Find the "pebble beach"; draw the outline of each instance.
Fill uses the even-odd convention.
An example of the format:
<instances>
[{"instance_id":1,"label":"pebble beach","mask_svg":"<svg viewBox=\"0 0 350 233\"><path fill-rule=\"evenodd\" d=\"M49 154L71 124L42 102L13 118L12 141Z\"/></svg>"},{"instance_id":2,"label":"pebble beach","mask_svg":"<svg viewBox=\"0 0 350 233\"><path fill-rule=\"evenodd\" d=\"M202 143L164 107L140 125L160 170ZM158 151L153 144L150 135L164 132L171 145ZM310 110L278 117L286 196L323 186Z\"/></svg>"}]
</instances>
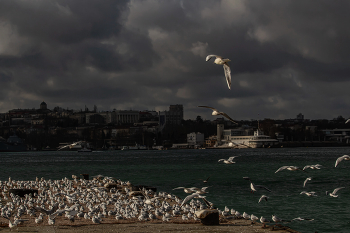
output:
<instances>
[{"instance_id":1,"label":"pebble beach","mask_svg":"<svg viewBox=\"0 0 350 233\"><path fill-rule=\"evenodd\" d=\"M124 182L113 177L97 176L90 180L86 180L73 175L71 179L65 178L58 180L47 180L43 178L38 178L34 181L16 181L9 178L9 181L0 181L1 196L0 232L14 231L23 232L171 232L283 232L295 232L287 226L273 223L264 226L258 221L242 217L241 213L232 209L218 210L220 225L206 225L196 216L196 212L208 208L200 198L194 198L186 202L172 194L150 189L133 186L130 182ZM32 191L26 194L14 195L20 190Z\"/></svg>"}]
</instances>

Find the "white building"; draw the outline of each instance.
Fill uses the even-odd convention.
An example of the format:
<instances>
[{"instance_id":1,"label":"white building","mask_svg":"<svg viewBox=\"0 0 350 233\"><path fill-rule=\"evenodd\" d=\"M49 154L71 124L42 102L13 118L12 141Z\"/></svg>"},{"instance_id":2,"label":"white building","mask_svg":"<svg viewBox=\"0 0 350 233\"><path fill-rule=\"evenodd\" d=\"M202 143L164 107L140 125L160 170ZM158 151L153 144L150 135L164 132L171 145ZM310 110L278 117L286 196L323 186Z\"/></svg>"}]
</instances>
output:
<instances>
[{"instance_id":1,"label":"white building","mask_svg":"<svg viewBox=\"0 0 350 233\"><path fill-rule=\"evenodd\" d=\"M193 132L188 134L187 135L187 142L189 146L193 146L198 145L203 146L205 142L204 138L204 134L197 132L198 133Z\"/></svg>"},{"instance_id":2,"label":"white building","mask_svg":"<svg viewBox=\"0 0 350 233\"><path fill-rule=\"evenodd\" d=\"M248 129L240 128L238 129L234 129L224 130L223 133L223 137L222 141L223 143L222 147L227 147L248 148L254 148L265 147L274 146L278 144L278 140L274 139L272 139L268 136L263 134L264 133L260 130L253 131L253 129L249 128Z\"/></svg>"},{"instance_id":3,"label":"white building","mask_svg":"<svg viewBox=\"0 0 350 233\"><path fill-rule=\"evenodd\" d=\"M324 132L325 138L323 138L327 141L337 141L341 142L350 143L350 129L334 129L328 130L328 129L326 130L322 130L323 134Z\"/></svg>"}]
</instances>

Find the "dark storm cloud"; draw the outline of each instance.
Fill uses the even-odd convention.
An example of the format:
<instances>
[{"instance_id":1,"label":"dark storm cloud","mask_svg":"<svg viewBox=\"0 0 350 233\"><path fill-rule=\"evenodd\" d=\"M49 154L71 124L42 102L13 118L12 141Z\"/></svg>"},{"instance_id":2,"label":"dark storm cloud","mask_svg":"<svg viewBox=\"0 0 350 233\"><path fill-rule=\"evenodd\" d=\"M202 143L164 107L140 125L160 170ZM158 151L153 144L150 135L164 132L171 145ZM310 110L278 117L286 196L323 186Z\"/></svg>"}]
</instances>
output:
<instances>
[{"instance_id":1,"label":"dark storm cloud","mask_svg":"<svg viewBox=\"0 0 350 233\"><path fill-rule=\"evenodd\" d=\"M207 0L187 1L159 1L155 0L135 1L70 1L66 0L48 1L13 1L0 2L0 82L1 86L0 107L2 113L14 108L28 108L37 107L43 99L51 107L58 106L78 109L96 104L100 110L123 109L143 109L166 110L170 104L184 104L185 118L194 118L200 114L206 119L214 119L209 112L199 109L197 105L208 105L219 109L238 119L265 118L294 118L300 111L308 118L332 118L339 115L350 116L349 79L350 30L346 29L350 18L347 12L350 3L343 1L288 1L211 1ZM232 89L228 90L222 67L204 60L207 54L216 54L229 58L232 72Z\"/></svg>"}]
</instances>

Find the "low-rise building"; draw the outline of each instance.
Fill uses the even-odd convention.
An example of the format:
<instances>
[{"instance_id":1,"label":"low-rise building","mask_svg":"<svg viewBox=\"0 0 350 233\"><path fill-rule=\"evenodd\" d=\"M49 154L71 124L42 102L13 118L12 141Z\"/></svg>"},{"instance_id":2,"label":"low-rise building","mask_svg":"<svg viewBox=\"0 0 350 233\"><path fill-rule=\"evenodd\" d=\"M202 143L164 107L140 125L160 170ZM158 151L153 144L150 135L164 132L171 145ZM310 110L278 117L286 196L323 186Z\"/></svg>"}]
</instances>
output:
<instances>
[{"instance_id":1,"label":"low-rise building","mask_svg":"<svg viewBox=\"0 0 350 233\"><path fill-rule=\"evenodd\" d=\"M350 129L325 129L327 130L322 130L323 133L325 138L323 139L326 141L336 141L341 142L350 143Z\"/></svg>"}]
</instances>

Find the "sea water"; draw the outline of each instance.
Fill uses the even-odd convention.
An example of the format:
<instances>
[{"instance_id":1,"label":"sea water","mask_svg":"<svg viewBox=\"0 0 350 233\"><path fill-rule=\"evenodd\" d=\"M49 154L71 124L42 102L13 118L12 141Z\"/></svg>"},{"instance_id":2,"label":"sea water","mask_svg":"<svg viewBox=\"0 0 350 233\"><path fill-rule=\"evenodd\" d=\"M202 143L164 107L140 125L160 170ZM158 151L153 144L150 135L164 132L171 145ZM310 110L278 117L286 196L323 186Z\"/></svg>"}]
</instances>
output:
<instances>
[{"instance_id":1,"label":"sea water","mask_svg":"<svg viewBox=\"0 0 350 233\"><path fill-rule=\"evenodd\" d=\"M345 154L350 154L350 148L278 148L244 149L168 150L161 151L149 150L138 150L90 152L79 153L75 151L68 152L64 151L1 153L0 174L0 180L6 180L10 177L14 180L35 180L36 177L48 179L61 179L65 177L69 178L73 175L87 174L91 177L99 174L112 177L130 182L135 185L144 185L156 187L158 191L163 191L174 194L183 199L188 195L181 189L172 190L177 187L208 187L206 198L222 211L226 206L241 213L245 212L270 219L273 214L285 220L291 220L298 217L313 219L313 221L294 221L284 224L295 230L302 232L350 232L350 220L349 201L350 197L349 176L350 161L342 161L335 169L334 165L337 158ZM300 170L294 171L283 170L275 173L281 166L297 166L302 169L305 165L322 164L321 170L305 169L306 173ZM263 189L251 193L250 182L242 177L249 177L254 184L268 187L272 192ZM335 198L326 195L326 191L331 191L339 187L346 187L338 191L339 197ZM224 164L218 159L227 159L232 156L240 156L234 159L235 164ZM303 191L315 191L317 196L309 197L304 194L299 194ZM269 196L268 201L257 202L262 194ZM303 184L307 177L313 177L306 184L304 189ZM203 181L209 177L208 184Z\"/></svg>"}]
</instances>

